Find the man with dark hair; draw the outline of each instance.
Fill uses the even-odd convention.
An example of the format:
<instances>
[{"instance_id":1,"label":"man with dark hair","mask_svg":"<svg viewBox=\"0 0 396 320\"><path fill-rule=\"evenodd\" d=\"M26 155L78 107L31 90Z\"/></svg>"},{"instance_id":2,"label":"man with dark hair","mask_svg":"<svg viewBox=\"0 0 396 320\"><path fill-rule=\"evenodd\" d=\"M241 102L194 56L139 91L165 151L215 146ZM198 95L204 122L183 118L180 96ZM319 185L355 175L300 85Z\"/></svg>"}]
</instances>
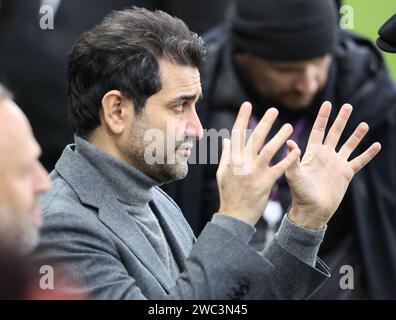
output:
<instances>
[{"instance_id":1,"label":"man with dark hair","mask_svg":"<svg viewBox=\"0 0 396 320\"><path fill-rule=\"evenodd\" d=\"M202 33L223 20L224 10L231 0L218 0L214 3L210 0L202 0L198 2L179 0L94 0L94 6L92 1L70 0L1 0L0 11L0 81L4 82L15 93L16 101L30 120L35 135L43 150L40 160L47 170L53 170L55 163L59 158L65 145L73 141L73 132L69 121L64 121L67 117L67 112L65 95L66 87L65 81L58 81L64 78L67 55L72 45L82 33L100 22L104 16L113 10L120 10L132 5L153 9L160 9L184 19L195 32Z\"/></svg>"},{"instance_id":2,"label":"man with dark hair","mask_svg":"<svg viewBox=\"0 0 396 320\"><path fill-rule=\"evenodd\" d=\"M362 123L341 150L341 155L334 151L352 108L348 105L344 106L325 139L325 130L331 109L330 103L324 103L312 131L310 147L299 162L300 150L294 142L288 141L288 153L283 160L270 164L271 158L292 133L292 127L287 124L263 147L264 140L278 114L276 109L268 110L245 145L245 132L251 112L251 105L247 102L242 105L229 140L225 139L225 146L218 172L221 207L197 240L178 207L158 186L185 177L188 170L187 160L191 152L192 142L202 137L203 131L194 106L201 95L199 68L204 58L205 44L182 21L163 12L134 8L112 13L100 24L83 34L70 52L68 64L68 96L75 136L75 144L67 147L52 173L53 190L43 198L44 221L38 259L52 260L58 276L64 270L76 280L85 284L85 290L68 286L71 292L84 292L96 299L219 299L306 298L329 276L327 269L316 256L328 222L340 202L353 175L367 164L380 150L380 144L374 144L354 160L347 160L369 128ZM254 232L254 225L264 209L273 183L286 172L296 200L272 243L262 252L256 252L247 244ZM55 283L64 286L62 277L57 276ZM328 180L334 189L328 190ZM159 141L153 147L152 139Z\"/></svg>"},{"instance_id":3,"label":"man with dark hair","mask_svg":"<svg viewBox=\"0 0 396 320\"><path fill-rule=\"evenodd\" d=\"M378 158L354 180L330 224L320 251L325 261L335 270L335 274L317 293L316 298L344 299L375 298L396 298L396 252L394 246L396 235L395 212L396 172L395 168L396 128L396 87L379 52L369 41L359 36L339 29L338 14L334 0L237 0L233 10L226 24L209 32L204 38L208 45L208 58L202 73L205 108L210 111L207 127L216 129L231 128L241 102L247 100L253 102L253 117L248 126L253 130L269 105L280 108L280 117L273 127L276 131L284 122L290 122L295 129L292 137L303 149L308 140L311 125L315 119L319 102L327 100L338 106L347 101L356 108L345 130L345 136L354 130L356 124L366 120L372 130L358 149L359 153L379 138L385 147ZM273 188L268 207L259 221L253 245L259 247L268 242L281 223L282 214L290 206L292 194L285 179L280 179ZM208 221L219 204L215 179L216 166L210 165L206 169L202 203L204 204L201 227ZM344 265L352 266L354 274L354 290L343 289L340 285L344 272ZM284 149L274 158L279 160L285 153Z\"/></svg>"}]
</instances>

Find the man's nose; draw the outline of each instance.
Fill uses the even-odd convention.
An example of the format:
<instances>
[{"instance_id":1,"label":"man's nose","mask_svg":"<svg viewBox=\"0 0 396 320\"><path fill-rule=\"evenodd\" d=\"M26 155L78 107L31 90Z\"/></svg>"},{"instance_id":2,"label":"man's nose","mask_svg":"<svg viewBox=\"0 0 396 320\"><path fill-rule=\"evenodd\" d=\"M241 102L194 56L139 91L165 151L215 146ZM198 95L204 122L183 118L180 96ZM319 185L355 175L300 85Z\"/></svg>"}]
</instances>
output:
<instances>
[{"instance_id":1,"label":"man's nose","mask_svg":"<svg viewBox=\"0 0 396 320\"><path fill-rule=\"evenodd\" d=\"M295 89L300 92L314 94L318 89L319 83L318 85L317 74L315 68L312 66L308 66L300 75L297 80L295 85Z\"/></svg>"},{"instance_id":2,"label":"man's nose","mask_svg":"<svg viewBox=\"0 0 396 320\"><path fill-rule=\"evenodd\" d=\"M203 128L195 109L193 110L190 111L192 112L188 112L186 121L187 119L186 135L190 137L197 138L195 139L200 140L203 136Z\"/></svg>"},{"instance_id":3,"label":"man's nose","mask_svg":"<svg viewBox=\"0 0 396 320\"><path fill-rule=\"evenodd\" d=\"M38 162L36 167L37 167L35 176L34 187L34 191L36 194L40 194L49 191L51 187L51 181L47 172L40 162Z\"/></svg>"}]
</instances>

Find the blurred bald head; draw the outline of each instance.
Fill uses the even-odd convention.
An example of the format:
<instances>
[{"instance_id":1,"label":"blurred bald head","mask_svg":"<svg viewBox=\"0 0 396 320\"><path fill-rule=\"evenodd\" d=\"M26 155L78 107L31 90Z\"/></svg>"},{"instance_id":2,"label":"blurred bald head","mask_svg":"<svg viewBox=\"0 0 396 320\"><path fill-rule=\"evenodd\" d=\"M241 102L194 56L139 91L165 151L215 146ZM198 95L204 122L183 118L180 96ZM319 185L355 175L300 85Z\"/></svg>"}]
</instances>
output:
<instances>
[{"instance_id":1,"label":"blurred bald head","mask_svg":"<svg viewBox=\"0 0 396 320\"><path fill-rule=\"evenodd\" d=\"M41 221L41 213L38 204L38 196L49 189L50 183L47 173L38 160L41 150L33 135L29 122L21 110L13 101L11 94L0 84L0 244L14 248L21 253L26 253L32 250L38 242L39 228Z\"/></svg>"}]
</instances>

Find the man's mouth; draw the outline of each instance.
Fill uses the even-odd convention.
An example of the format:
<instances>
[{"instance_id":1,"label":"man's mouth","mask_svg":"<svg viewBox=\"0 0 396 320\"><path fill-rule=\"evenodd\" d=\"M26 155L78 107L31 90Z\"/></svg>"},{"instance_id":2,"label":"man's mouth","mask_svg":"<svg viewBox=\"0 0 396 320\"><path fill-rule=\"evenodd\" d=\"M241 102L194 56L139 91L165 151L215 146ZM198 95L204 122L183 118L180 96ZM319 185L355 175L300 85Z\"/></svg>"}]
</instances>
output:
<instances>
[{"instance_id":1,"label":"man's mouth","mask_svg":"<svg viewBox=\"0 0 396 320\"><path fill-rule=\"evenodd\" d=\"M185 157L189 157L191 155L191 151L193 147L193 145L191 144L183 144L179 146L176 150L177 152L182 153Z\"/></svg>"}]
</instances>

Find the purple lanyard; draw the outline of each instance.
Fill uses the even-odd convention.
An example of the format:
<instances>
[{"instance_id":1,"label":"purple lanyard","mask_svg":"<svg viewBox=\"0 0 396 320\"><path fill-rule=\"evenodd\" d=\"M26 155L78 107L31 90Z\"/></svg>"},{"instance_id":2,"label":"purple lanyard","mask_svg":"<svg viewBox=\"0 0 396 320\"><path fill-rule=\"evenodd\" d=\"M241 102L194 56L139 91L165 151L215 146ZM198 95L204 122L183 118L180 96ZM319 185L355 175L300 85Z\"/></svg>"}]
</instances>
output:
<instances>
[{"instance_id":1,"label":"purple lanyard","mask_svg":"<svg viewBox=\"0 0 396 320\"><path fill-rule=\"evenodd\" d=\"M289 139L294 141L297 142L301 136L306 126L306 118L304 117L300 117L293 126L294 130L293 129L293 133ZM258 124L260 122L259 121L256 116L252 114L249 120L248 127L248 129L254 130ZM270 199L274 201L278 201L278 194L276 184L270 194ZM285 146L282 151L280 159L283 159L287 154L287 146ZM272 161L271 160L270 165L272 165Z\"/></svg>"}]
</instances>

